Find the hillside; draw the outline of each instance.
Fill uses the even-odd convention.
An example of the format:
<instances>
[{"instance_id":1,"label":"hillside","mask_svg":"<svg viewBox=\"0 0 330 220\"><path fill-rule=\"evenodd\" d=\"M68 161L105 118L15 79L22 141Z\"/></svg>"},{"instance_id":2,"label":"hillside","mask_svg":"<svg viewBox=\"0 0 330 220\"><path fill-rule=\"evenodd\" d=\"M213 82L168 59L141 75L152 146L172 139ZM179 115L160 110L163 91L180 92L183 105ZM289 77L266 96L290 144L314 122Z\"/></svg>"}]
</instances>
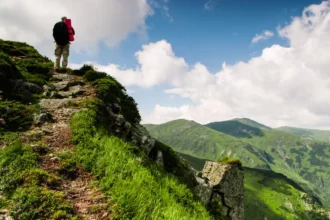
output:
<instances>
[{"instance_id":1,"label":"hillside","mask_svg":"<svg viewBox=\"0 0 330 220\"><path fill-rule=\"evenodd\" d=\"M240 139L240 140L250 144L253 146L265 151L270 155L272 161L269 165L273 171L281 173L297 182L309 193L318 197L326 207L330 207L330 202L329 198L330 192L330 178L329 174L330 164L330 144L323 142L315 141L311 138L304 136L297 135L274 129L270 130L263 130L263 135L254 135L253 133L248 137L240 137L234 134L240 127L235 121L231 121L230 125L221 123L214 123L212 128L220 132L226 129L227 134L232 134ZM250 167L248 164L245 165Z\"/></svg>"},{"instance_id":2,"label":"hillside","mask_svg":"<svg viewBox=\"0 0 330 220\"><path fill-rule=\"evenodd\" d=\"M327 219L326 212L320 205L317 199L310 196L300 187L294 182L281 174L270 171L263 170L244 167L244 186L245 190L244 195L244 199L245 219L265 220L265 216L268 220L289 219ZM202 170L206 161L205 159L202 159L188 155L179 153L179 155L185 159L197 170Z\"/></svg>"},{"instance_id":3,"label":"hillside","mask_svg":"<svg viewBox=\"0 0 330 220\"><path fill-rule=\"evenodd\" d=\"M244 166L252 168L260 168L260 166L252 166L249 159L251 154L247 154L239 148L235 148L231 143L238 143L242 145L250 146L253 152L262 152L262 161L267 162L261 166L266 167L270 170L280 173L295 181L308 193L319 198L324 206L329 207L330 203L330 186L329 166L330 160L330 145L324 142L318 142L296 135L272 129L261 129L263 135L253 135L253 132L248 133L248 137L241 138L237 133L242 127L251 129L252 132L259 128L252 129L239 123L235 120L222 123L217 122L212 124L214 129L211 133L206 127L191 121L176 120L161 125L153 126L148 125L146 126L150 133L165 143L171 146L178 152L187 154L191 156L213 160L217 158L213 153L222 152L236 152L230 157L238 157L242 162ZM208 151L209 148L218 144L218 151ZM200 140L201 135L205 137L199 146L195 139ZM224 131L229 134L233 135L231 139L219 131ZM217 137L214 131L218 132L218 137L227 137L220 139L213 138L213 135ZM191 151L193 148L196 148L200 150ZM195 126L186 126L192 124Z\"/></svg>"},{"instance_id":4,"label":"hillside","mask_svg":"<svg viewBox=\"0 0 330 220\"><path fill-rule=\"evenodd\" d=\"M231 121L237 121L243 124L250 125L248 126L254 127L260 129L268 130L273 129L265 125L250 119L246 118L237 118L239 119L234 119Z\"/></svg>"},{"instance_id":5,"label":"hillside","mask_svg":"<svg viewBox=\"0 0 330 220\"><path fill-rule=\"evenodd\" d=\"M94 70L92 66L84 65L81 69L52 72L53 63L47 58L42 56L32 47L24 43L0 40L0 214L0 218L27 219L151 219L212 219L218 212L208 208L194 193L193 188L198 185L190 167L178 158L172 149L158 141L154 140L139 123L141 119L137 106L133 98L127 95L125 88L111 76ZM216 210L219 206L213 206Z\"/></svg>"},{"instance_id":6,"label":"hillside","mask_svg":"<svg viewBox=\"0 0 330 220\"><path fill-rule=\"evenodd\" d=\"M305 138L306 139L310 138L311 139L317 140L319 141L330 142L330 131L326 130L304 129L306 128L285 127L279 127L281 128L276 128L276 130L284 131L285 132L294 134L299 135Z\"/></svg>"},{"instance_id":7,"label":"hillside","mask_svg":"<svg viewBox=\"0 0 330 220\"><path fill-rule=\"evenodd\" d=\"M268 165L267 161L269 158L266 152L254 147L249 144L229 135L215 131L207 127L192 121L182 120L175 120L158 126L152 125L144 125L152 135L154 137L170 146L178 152L213 160L226 156L237 157L250 167L257 167L265 169L268 169Z\"/></svg>"}]
</instances>

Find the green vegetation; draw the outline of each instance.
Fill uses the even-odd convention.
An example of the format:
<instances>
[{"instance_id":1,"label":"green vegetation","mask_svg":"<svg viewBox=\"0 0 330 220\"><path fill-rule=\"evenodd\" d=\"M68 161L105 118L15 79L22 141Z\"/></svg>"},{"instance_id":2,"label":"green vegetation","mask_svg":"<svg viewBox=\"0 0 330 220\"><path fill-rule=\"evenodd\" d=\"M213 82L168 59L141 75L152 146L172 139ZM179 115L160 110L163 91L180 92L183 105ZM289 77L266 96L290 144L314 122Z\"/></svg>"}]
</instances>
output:
<instances>
[{"instance_id":1,"label":"green vegetation","mask_svg":"<svg viewBox=\"0 0 330 220\"><path fill-rule=\"evenodd\" d=\"M10 215L17 219L64 219L62 218L73 214L73 209L69 203L64 200L64 195L59 192L53 191L52 188L58 186L60 178L43 170L39 169L39 155L34 152L30 146L25 145L18 141L5 140L7 144L6 148L0 151L0 194L5 196L5 200L1 202L0 206L10 205Z\"/></svg>"},{"instance_id":2,"label":"green vegetation","mask_svg":"<svg viewBox=\"0 0 330 220\"><path fill-rule=\"evenodd\" d=\"M215 122L207 124L206 126L212 129L235 137L242 138L251 138L254 136L263 136L264 134L262 130L262 129L247 125L238 121L231 121Z\"/></svg>"},{"instance_id":3,"label":"green vegetation","mask_svg":"<svg viewBox=\"0 0 330 220\"><path fill-rule=\"evenodd\" d=\"M144 125L148 130L152 136L164 143L172 147L175 151L186 154L215 161L218 158L227 156L240 159L246 166L268 169L267 161L264 155L267 155L264 151L254 147L249 144L227 134L221 133L192 121L180 120L175 120L158 126L150 125Z\"/></svg>"},{"instance_id":4,"label":"green vegetation","mask_svg":"<svg viewBox=\"0 0 330 220\"><path fill-rule=\"evenodd\" d=\"M192 156L208 159L213 161L220 157L228 156L230 157L239 158L246 167L270 170L283 174L297 183L309 194L319 198L322 203L325 207L330 207L330 184L328 176L330 164L330 144L323 142L317 141L282 131L271 129L256 122L252 123L248 120L237 119L223 123L213 123L213 129L198 124L192 121L178 120L159 125L144 125L154 137L166 144L173 147L177 151ZM258 128L264 135L257 135L251 131L248 136L236 135L238 130L249 127L242 125L243 122L248 122L250 126L255 125L257 130ZM225 131L233 136L226 135L218 130ZM250 130L255 132L255 129Z\"/></svg>"},{"instance_id":5,"label":"green vegetation","mask_svg":"<svg viewBox=\"0 0 330 220\"><path fill-rule=\"evenodd\" d=\"M297 184L283 175L272 171L262 170L244 167L244 199L245 219L264 220L266 216L268 220L303 219L318 219L320 220L327 219L326 212L319 204L319 201L305 193L303 189ZM183 154L179 154L185 159L197 170L202 171L206 160Z\"/></svg>"},{"instance_id":6,"label":"green vegetation","mask_svg":"<svg viewBox=\"0 0 330 220\"><path fill-rule=\"evenodd\" d=\"M312 139L320 141L329 142L330 142L330 131L326 130L305 129L303 128L285 127L281 127L276 129L278 130L294 134L302 136L304 139L308 140L308 139L312 140Z\"/></svg>"},{"instance_id":7,"label":"green vegetation","mask_svg":"<svg viewBox=\"0 0 330 220\"><path fill-rule=\"evenodd\" d=\"M3 98L11 100L16 100L24 103L35 102L39 99L42 92L42 86L48 83L52 74L49 70L53 67L53 63L46 57L42 56L32 47L24 43L0 40L0 88L3 92Z\"/></svg>"},{"instance_id":8,"label":"green vegetation","mask_svg":"<svg viewBox=\"0 0 330 220\"><path fill-rule=\"evenodd\" d=\"M37 107L32 105L28 106L29 105L24 105L16 101L1 101L0 104L0 118L1 118L5 121L4 125L0 126L0 133L4 131L22 131L27 129L32 125L33 121L33 113L37 113Z\"/></svg>"},{"instance_id":9,"label":"green vegetation","mask_svg":"<svg viewBox=\"0 0 330 220\"><path fill-rule=\"evenodd\" d=\"M242 164L240 160L239 159L231 158L230 158L227 156L216 160L216 162L220 162L224 164L238 164L240 168L241 166L242 168Z\"/></svg>"},{"instance_id":10,"label":"green vegetation","mask_svg":"<svg viewBox=\"0 0 330 220\"><path fill-rule=\"evenodd\" d=\"M91 170L99 178L100 186L106 193L110 195L118 207L115 211L117 218L122 219L161 219L210 219L210 218L205 208L201 203L194 200L193 195L186 185L180 183L174 176L163 171L149 161L147 157L133 146L114 136L109 137L106 132L102 127L104 121L99 109L95 108L77 113L72 120L73 140L77 145L77 155L80 163L84 165L86 169Z\"/></svg>"}]
</instances>

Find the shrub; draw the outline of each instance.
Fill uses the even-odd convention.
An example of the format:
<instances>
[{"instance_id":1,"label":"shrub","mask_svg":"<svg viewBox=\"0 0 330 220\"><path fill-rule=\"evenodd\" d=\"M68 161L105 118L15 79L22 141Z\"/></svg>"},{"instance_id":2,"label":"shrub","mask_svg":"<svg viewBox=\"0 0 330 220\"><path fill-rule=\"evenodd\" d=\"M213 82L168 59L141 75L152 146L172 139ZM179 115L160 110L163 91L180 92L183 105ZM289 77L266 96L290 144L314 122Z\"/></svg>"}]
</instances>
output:
<instances>
[{"instance_id":1,"label":"shrub","mask_svg":"<svg viewBox=\"0 0 330 220\"><path fill-rule=\"evenodd\" d=\"M69 215L73 215L73 208L68 202L64 201L64 195L62 192L58 192L52 191L46 188L34 186L34 187L23 188L19 188L15 193L12 199L13 204L10 211L10 215L14 217L14 219L20 220L21 219L67 219Z\"/></svg>"},{"instance_id":2,"label":"shrub","mask_svg":"<svg viewBox=\"0 0 330 220\"><path fill-rule=\"evenodd\" d=\"M138 110L137 105L133 98L127 95L123 86L113 78L109 76L105 78L99 79L94 82L93 85L95 86L96 90L97 97L99 98L106 103L116 103L120 105L122 113L126 120L134 124L134 123L138 123L141 121L141 117Z\"/></svg>"},{"instance_id":3,"label":"shrub","mask_svg":"<svg viewBox=\"0 0 330 220\"><path fill-rule=\"evenodd\" d=\"M35 154L31 148L23 145L21 142L16 141L7 146L5 149L0 151L0 194L4 195L9 196L13 193L18 186L23 183L24 176L26 175L28 171L37 167L39 158L37 154Z\"/></svg>"},{"instance_id":4,"label":"shrub","mask_svg":"<svg viewBox=\"0 0 330 220\"><path fill-rule=\"evenodd\" d=\"M108 75L107 74L103 72L99 72L94 70L88 70L84 75L84 79L90 82L93 82L98 79L104 78Z\"/></svg>"},{"instance_id":5,"label":"shrub","mask_svg":"<svg viewBox=\"0 0 330 220\"><path fill-rule=\"evenodd\" d=\"M6 124L0 127L0 132L3 131L22 131L27 129L32 125L33 121L33 115L37 110L35 106L27 106L15 101L4 101L0 102L0 118L4 119L5 123Z\"/></svg>"}]
</instances>

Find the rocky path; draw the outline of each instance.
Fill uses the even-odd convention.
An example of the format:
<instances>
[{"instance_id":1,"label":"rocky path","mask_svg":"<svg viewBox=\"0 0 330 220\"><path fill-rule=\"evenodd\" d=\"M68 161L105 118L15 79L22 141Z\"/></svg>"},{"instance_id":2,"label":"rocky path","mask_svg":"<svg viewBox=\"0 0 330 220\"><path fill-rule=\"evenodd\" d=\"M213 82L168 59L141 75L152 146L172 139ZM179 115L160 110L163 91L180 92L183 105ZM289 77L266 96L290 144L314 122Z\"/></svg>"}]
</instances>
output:
<instances>
[{"instance_id":1,"label":"rocky path","mask_svg":"<svg viewBox=\"0 0 330 220\"><path fill-rule=\"evenodd\" d=\"M48 151L41 155L41 168L51 173L59 175L62 159L59 155L64 154L70 155L74 154L74 147L70 141L71 136L70 123L70 119L73 114L81 110L81 103L85 100L94 97L95 93L93 87L83 82L81 77L65 74L54 73L51 86L44 86L44 94L48 98L40 100L40 105L43 113L35 117L37 123L30 131L26 133L26 141L30 142L33 147L40 148L37 144L33 144L41 137L42 141L38 143L43 143ZM76 214L82 219L94 220L99 219L110 219L107 204L107 198L91 184L95 178L90 174L79 167L66 178L61 178L61 182L56 190L64 192L67 200L71 201ZM53 119L49 123L49 118Z\"/></svg>"}]
</instances>

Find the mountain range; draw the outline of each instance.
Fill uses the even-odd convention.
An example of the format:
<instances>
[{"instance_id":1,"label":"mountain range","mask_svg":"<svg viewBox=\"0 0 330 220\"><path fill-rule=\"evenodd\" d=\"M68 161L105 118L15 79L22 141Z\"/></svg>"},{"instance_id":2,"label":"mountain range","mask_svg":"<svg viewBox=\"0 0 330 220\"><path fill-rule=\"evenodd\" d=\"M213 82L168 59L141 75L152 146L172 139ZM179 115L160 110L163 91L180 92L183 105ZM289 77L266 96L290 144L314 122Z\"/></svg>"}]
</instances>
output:
<instances>
[{"instance_id":1,"label":"mountain range","mask_svg":"<svg viewBox=\"0 0 330 220\"><path fill-rule=\"evenodd\" d=\"M191 121L180 119L157 125L148 124L144 125L147 129L154 137L168 145L178 152L196 169L201 170L203 166L201 161L210 160L214 161L227 156L231 158L238 158L242 163L245 168L245 186L246 194L248 196L251 188L258 189L263 193L257 193L263 197L266 195L267 187L262 186L265 181L255 180L259 178L274 182L279 185L270 188L270 192L275 195L281 184L278 184L282 181L296 189L298 188L301 193L306 193L322 206L329 208L330 204L330 144L326 142L329 131L323 131L288 127L272 128L249 119L243 118L211 123L204 125ZM285 202L277 205L264 198L257 201L267 201L273 204L272 211L275 213L282 208L284 210L277 212L281 216L285 215ZM298 205L287 197L288 201L293 206L292 210L299 210ZM255 196L250 197L246 197L245 205L249 206L251 199L256 200ZM247 216L249 211L248 206L246 209ZM290 183L286 182L288 179Z\"/></svg>"}]
</instances>

